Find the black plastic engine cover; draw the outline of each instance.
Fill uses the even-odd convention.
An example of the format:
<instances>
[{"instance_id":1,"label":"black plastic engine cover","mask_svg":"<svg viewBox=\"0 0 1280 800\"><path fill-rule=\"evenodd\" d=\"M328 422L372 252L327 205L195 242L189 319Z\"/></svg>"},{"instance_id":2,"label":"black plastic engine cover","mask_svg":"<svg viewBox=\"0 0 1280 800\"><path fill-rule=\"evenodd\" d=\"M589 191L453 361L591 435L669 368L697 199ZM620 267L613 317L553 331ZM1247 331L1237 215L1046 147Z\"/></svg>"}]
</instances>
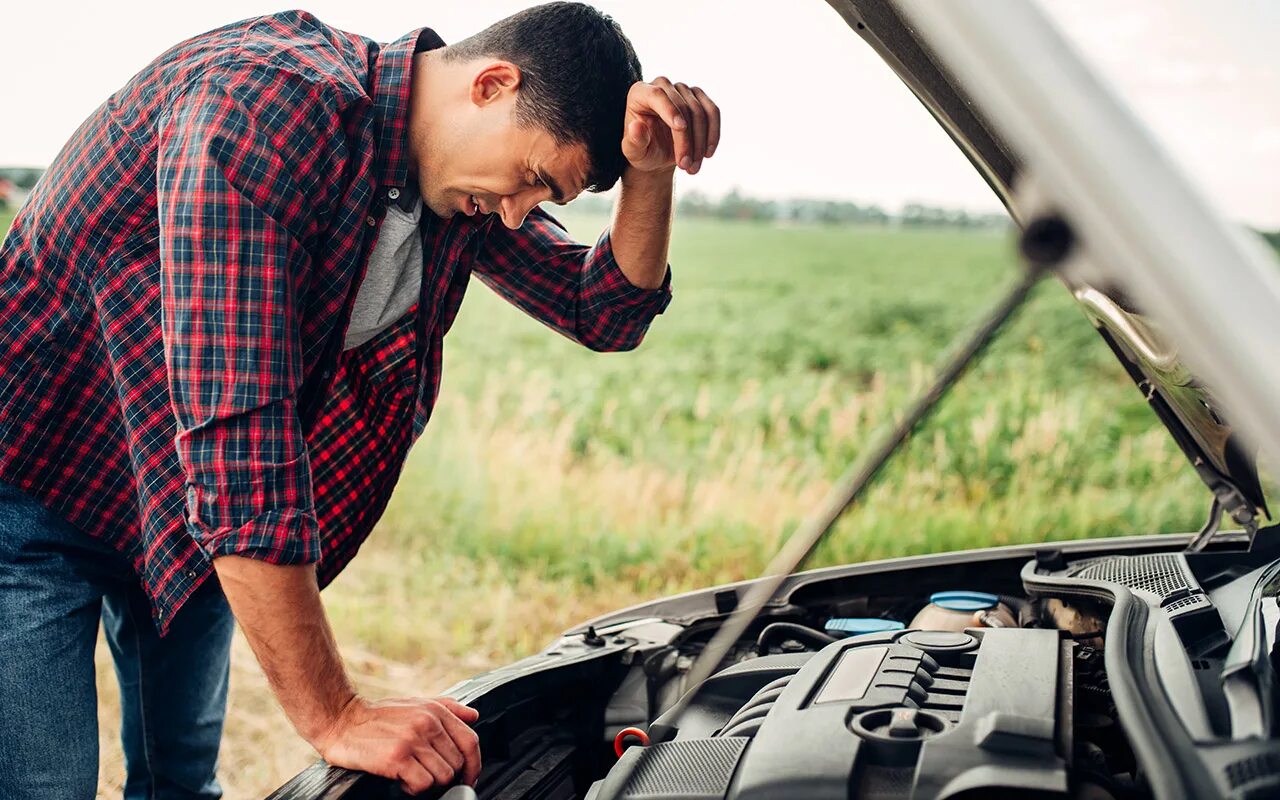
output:
<instances>
[{"instance_id":1,"label":"black plastic engine cover","mask_svg":"<svg viewBox=\"0 0 1280 800\"><path fill-rule=\"evenodd\" d=\"M786 797L843 800L847 798L950 798L969 792L985 797L1067 794L1067 776L1063 754L1070 752L1071 643L1051 629L972 629L967 632L902 631L856 637L832 644L813 656L782 688L763 691L769 709L761 718L759 698L747 704L747 711L726 723L721 735L677 736L674 741L630 750L591 796L600 800L680 797L739 800L775 800Z\"/></svg>"}]
</instances>

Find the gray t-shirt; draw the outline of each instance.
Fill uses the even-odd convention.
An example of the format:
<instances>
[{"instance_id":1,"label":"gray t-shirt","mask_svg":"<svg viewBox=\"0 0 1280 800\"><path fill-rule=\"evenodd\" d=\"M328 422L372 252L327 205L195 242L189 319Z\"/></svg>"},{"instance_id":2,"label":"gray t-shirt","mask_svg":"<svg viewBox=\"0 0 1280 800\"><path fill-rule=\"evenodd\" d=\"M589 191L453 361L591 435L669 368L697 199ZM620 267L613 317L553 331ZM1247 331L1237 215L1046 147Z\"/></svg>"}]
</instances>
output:
<instances>
[{"instance_id":1,"label":"gray t-shirt","mask_svg":"<svg viewBox=\"0 0 1280 800\"><path fill-rule=\"evenodd\" d=\"M344 339L343 350L350 350L369 341L404 315L419 298L423 269L423 257L419 226L423 208L420 198L414 200L411 210L406 210L396 203L389 203L363 279L358 289L350 321Z\"/></svg>"}]
</instances>

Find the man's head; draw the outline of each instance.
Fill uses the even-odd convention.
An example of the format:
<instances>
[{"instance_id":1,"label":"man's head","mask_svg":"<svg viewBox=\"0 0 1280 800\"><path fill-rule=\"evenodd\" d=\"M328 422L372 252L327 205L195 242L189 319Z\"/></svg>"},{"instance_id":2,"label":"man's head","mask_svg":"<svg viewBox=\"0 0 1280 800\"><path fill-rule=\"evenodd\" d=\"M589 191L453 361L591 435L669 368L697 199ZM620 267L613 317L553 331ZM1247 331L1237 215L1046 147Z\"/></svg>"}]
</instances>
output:
<instances>
[{"instance_id":1,"label":"man's head","mask_svg":"<svg viewBox=\"0 0 1280 800\"><path fill-rule=\"evenodd\" d=\"M603 191L616 183L626 164L621 148L627 92L641 77L641 67L630 43L613 19L582 3L555 2L522 11L457 44L415 58L409 146L426 206L444 218L458 212L472 213L474 200L481 212L498 212L509 227L518 227L532 207L542 201L564 202L584 190Z\"/></svg>"}]
</instances>

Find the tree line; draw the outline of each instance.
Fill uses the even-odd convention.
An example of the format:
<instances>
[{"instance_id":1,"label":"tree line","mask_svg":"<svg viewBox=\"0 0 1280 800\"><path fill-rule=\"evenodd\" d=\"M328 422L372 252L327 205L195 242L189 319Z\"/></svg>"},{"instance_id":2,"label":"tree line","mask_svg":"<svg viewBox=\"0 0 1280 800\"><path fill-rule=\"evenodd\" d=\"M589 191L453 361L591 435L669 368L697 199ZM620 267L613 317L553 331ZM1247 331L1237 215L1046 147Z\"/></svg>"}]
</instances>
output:
<instances>
[{"instance_id":1,"label":"tree line","mask_svg":"<svg viewBox=\"0 0 1280 800\"><path fill-rule=\"evenodd\" d=\"M676 200L677 215L682 218L702 218L806 224L849 224L968 228L1000 228L1010 224L1007 215L1000 213L978 213L918 203L907 204L894 213L877 204L863 204L850 201L806 198L768 199L754 197L735 189L717 198L695 190L683 193ZM574 209L585 212L606 213L611 209L613 200L608 196L584 194L570 204Z\"/></svg>"}]
</instances>

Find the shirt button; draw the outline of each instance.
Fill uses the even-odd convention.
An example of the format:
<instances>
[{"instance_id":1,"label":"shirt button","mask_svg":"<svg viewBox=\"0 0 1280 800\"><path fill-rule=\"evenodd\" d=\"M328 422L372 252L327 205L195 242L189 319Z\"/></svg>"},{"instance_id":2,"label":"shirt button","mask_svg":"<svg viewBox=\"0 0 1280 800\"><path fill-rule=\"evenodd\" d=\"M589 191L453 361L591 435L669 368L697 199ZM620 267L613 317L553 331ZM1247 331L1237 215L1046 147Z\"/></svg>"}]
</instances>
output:
<instances>
[{"instance_id":1,"label":"shirt button","mask_svg":"<svg viewBox=\"0 0 1280 800\"><path fill-rule=\"evenodd\" d=\"M371 227L376 225L376 218L371 215L366 218L366 224Z\"/></svg>"},{"instance_id":2,"label":"shirt button","mask_svg":"<svg viewBox=\"0 0 1280 800\"><path fill-rule=\"evenodd\" d=\"M195 579L199 574L194 570L189 570L186 572L186 576L191 579Z\"/></svg>"},{"instance_id":3,"label":"shirt button","mask_svg":"<svg viewBox=\"0 0 1280 800\"><path fill-rule=\"evenodd\" d=\"M393 201L398 199L400 195L400 190L397 188L391 188L387 194L388 198Z\"/></svg>"}]
</instances>

